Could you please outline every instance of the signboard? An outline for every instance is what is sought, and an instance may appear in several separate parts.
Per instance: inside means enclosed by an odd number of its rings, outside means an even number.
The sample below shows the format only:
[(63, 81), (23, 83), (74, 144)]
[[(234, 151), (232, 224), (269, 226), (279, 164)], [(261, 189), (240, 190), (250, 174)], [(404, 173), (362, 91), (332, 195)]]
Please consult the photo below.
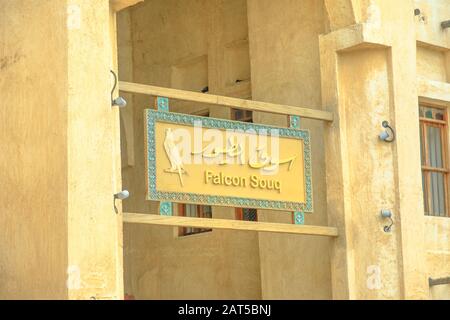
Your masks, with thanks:
[(145, 113), (145, 130), (147, 162), (147, 200), (153, 200), (186, 203), (296, 211), (312, 212), (312, 189), (310, 136), (307, 130), (284, 128), (181, 114), (147, 109)]

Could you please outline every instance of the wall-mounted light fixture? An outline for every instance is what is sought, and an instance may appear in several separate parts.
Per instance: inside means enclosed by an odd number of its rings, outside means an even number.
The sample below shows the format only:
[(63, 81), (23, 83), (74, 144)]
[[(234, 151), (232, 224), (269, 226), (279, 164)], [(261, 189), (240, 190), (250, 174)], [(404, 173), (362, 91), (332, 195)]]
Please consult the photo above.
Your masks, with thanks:
[(113, 96), (115, 90), (117, 85), (118, 80), (117, 77), (116, 73), (112, 70), (110, 70), (114, 77), (114, 84), (113, 88), (111, 92), (111, 106), (117, 106), (122, 108), (126, 106), (127, 104), (126, 100), (122, 97), (120, 96), (114, 99)]
[(391, 231), (392, 227), (394, 224), (394, 222), (392, 218), (392, 211), (388, 209), (385, 209), (381, 210), (381, 217), (384, 219), (389, 219), (391, 223), (390, 225), (386, 226), (383, 228), (384, 232), (389, 233)]
[(120, 96), (118, 97), (112, 101), (112, 106), (116, 106), (121, 107), (121, 108), (126, 107), (127, 103), (127, 101), (122, 97)]
[(116, 213), (117, 215), (119, 212), (117, 207), (116, 206), (116, 200), (124, 200), (128, 198), (129, 198), (130, 194), (128, 190), (123, 190), (119, 192), (115, 194), (114, 193), (113, 202), (114, 209)]
[(379, 139), (381, 140), (389, 143), (394, 141), (395, 139), (395, 133), (394, 129), (390, 126), (388, 121), (383, 121), (382, 123), (382, 127), (386, 129), (379, 134)]
[(122, 200), (127, 199), (130, 195), (129, 191), (127, 190), (123, 190), (118, 193), (114, 194), (114, 199)]

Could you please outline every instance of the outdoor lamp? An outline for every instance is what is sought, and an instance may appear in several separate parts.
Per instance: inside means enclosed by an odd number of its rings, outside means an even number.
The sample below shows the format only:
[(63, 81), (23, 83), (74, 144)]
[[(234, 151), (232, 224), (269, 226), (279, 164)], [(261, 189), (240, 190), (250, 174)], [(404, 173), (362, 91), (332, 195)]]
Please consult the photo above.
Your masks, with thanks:
[(118, 193), (114, 194), (114, 199), (122, 200), (127, 199), (130, 195), (130, 194), (128, 190), (124, 190)]
[(117, 99), (112, 100), (112, 106), (116, 106), (121, 107), (121, 108), (126, 107), (127, 103), (127, 101), (122, 97), (120, 96), (116, 98)]

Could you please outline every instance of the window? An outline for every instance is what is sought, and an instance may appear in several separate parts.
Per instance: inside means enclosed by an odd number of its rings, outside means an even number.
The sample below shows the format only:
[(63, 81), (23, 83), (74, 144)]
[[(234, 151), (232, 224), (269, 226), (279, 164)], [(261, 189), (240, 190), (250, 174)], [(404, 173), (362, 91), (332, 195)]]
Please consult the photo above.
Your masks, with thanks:
[(191, 113), (196, 116), (209, 117), (210, 115), (209, 109), (205, 109), (195, 112)]
[(257, 211), (256, 209), (244, 208), (236, 208), (236, 220), (249, 221), (258, 221)]
[(423, 189), (425, 214), (432, 216), (448, 216), (448, 162), (447, 141), (448, 119), (446, 110), (427, 106), (420, 106), (419, 114), (420, 120), (421, 161), (422, 167), (422, 185)]
[(253, 115), (252, 111), (245, 110), (239, 109), (232, 109), (232, 119), (237, 121), (248, 122), (252, 123), (253, 121)]
[[(207, 206), (188, 204), (178, 204), (178, 215), (181, 216), (199, 218), (212, 218), (212, 210), (211, 206)], [(199, 228), (189, 227), (179, 227), (179, 236), (185, 236), (202, 233), (213, 231), (210, 229)]]

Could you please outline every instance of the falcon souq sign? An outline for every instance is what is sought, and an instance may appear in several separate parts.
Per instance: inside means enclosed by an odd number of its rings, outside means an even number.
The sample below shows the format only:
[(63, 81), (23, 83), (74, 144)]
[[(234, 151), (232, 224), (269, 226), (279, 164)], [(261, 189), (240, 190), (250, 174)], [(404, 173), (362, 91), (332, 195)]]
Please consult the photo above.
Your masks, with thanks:
[(147, 109), (145, 113), (147, 168), (147, 198), (151, 200), (224, 206), (259, 208), (294, 211), (312, 212), (311, 156), (309, 132), (305, 130), (273, 127), (269, 126), (159, 111)]

